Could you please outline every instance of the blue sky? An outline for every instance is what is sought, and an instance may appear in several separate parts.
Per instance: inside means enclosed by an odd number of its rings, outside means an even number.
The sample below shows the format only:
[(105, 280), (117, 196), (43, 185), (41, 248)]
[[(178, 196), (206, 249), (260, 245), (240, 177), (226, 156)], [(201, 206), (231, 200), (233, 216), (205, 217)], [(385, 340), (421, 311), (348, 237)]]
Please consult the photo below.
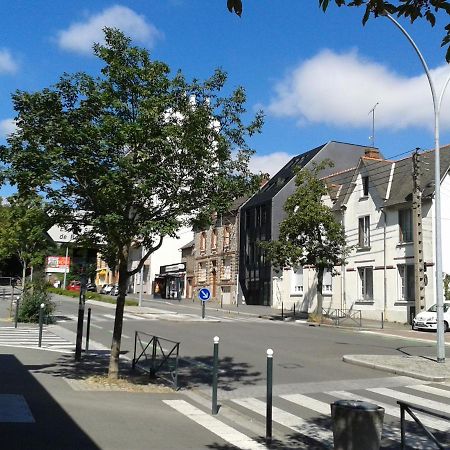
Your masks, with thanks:
[[(419, 60), (406, 40), (386, 18), (371, 20), (364, 28), (361, 23), (362, 10), (330, 6), (326, 15), (319, 9), (317, 0), (285, 0), (278, 2), (263, 0), (245, 0), (243, 17), (239, 18), (226, 10), (226, 0), (140, 0), (115, 2), (107, 1), (16, 0), (2, 5), (0, 33), (0, 139), (4, 141), (5, 134), (13, 129), (14, 113), (9, 95), (16, 89), (34, 91), (53, 84), (63, 72), (85, 71), (96, 75), (100, 66), (90, 51), (91, 43), (100, 39), (102, 26), (116, 26), (132, 37), (135, 43), (150, 49), (153, 57), (169, 64), (173, 71), (180, 69), (189, 77), (207, 78), (217, 66), (229, 73), (229, 88), (242, 84), (247, 90), (249, 112), (262, 108), (267, 113), (263, 132), (250, 142), (257, 152), (252, 162), (252, 169), (275, 173), (290, 157), (332, 140), (368, 145), (372, 134), (369, 110), (379, 101), (376, 111), (376, 144), (388, 158), (418, 147), (429, 150), (433, 145), (431, 95)], [(440, 44), (445, 21), (438, 21), (434, 30), (424, 23), (405, 24), (424, 54), (439, 86), (449, 72)], [(443, 101), (441, 144), (450, 143), (450, 101)]]

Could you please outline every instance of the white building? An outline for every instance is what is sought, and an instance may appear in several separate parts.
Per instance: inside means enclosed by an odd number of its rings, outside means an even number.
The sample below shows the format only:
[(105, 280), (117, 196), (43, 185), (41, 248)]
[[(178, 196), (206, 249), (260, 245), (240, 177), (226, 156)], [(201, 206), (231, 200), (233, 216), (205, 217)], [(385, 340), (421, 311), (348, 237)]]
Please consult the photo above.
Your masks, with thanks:
[[(412, 223), (412, 157), (396, 161), (389, 161), (371, 157), (362, 157), (357, 167), (325, 178), (330, 194), (324, 201), (330, 205), (344, 226), (348, 245), (353, 247), (344, 267), (336, 267), (324, 275), (323, 302), (324, 309), (361, 310), (363, 317), (379, 320), (383, 312), (386, 320), (407, 322), (415, 311), (414, 260), (414, 239)], [(425, 307), (435, 304), (435, 261), (434, 150), (420, 155), (422, 203), (423, 257), (425, 264)], [(285, 269), (274, 276), (272, 287), (275, 307), (283, 303), (284, 308), (291, 309), (295, 303), (297, 310), (313, 312), (317, 305), (316, 285), (317, 279), (314, 268), (305, 267), (296, 269)], [(441, 149), (441, 202), (443, 238), (442, 243), (443, 271), (450, 274), (450, 145)]]

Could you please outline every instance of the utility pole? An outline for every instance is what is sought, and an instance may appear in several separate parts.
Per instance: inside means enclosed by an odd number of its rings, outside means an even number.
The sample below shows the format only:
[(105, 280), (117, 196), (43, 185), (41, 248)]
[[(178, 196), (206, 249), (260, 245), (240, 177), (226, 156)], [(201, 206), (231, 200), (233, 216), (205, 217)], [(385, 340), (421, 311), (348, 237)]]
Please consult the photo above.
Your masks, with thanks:
[(415, 313), (417, 314), (422, 311), (425, 305), (425, 291), (423, 245), (422, 212), (422, 194), (420, 182), (421, 174), (419, 149), (417, 148), (413, 153), (412, 157), (413, 169), (413, 205), (412, 210), (414, 257), (415, 301)]

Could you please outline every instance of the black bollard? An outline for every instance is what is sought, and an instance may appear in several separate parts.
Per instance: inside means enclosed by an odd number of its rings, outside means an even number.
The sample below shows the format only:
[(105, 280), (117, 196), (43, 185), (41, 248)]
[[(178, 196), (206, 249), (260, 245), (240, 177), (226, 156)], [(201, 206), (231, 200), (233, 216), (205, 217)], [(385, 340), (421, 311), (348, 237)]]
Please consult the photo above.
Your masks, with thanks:
[(87, 322), (86, 333), (86, 337), (85, 352), (87, 353), (89, 349), (90, 330), (91, 314), (91, 308), (88, 308)]
[(268, 348), (267, 353), (267, 381), (266, 404), (266, 441), (269, 445), (272, 440), (272, 395), (273, 373), (273, 350)]
[(218, 364), (219, 342), (219, 337), (215, 336), (213, 340), (214, 345), (213, 356), (213, 369), (212, 392), (212, 415), (216, 415), (218, 413), (217, 396), (218, 373)]

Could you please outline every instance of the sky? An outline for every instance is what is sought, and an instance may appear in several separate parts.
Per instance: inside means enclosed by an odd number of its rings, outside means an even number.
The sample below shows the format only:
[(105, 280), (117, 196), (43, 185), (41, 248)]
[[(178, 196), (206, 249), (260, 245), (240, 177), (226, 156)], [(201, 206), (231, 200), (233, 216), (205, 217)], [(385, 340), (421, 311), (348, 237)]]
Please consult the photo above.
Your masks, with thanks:
[[(318, 0), (245, 0), (242, 18), (228, 12), (225, 0), (136, 0), (132, 1), (84, 0), (16, 0), (1, 5), (0, 29), (0, 143), (14, 130), (14, 112), (10, 96), (15, 90), (36, 91), (54, 84), (64, 72), (72, 73), (82, 71), (97, 75), (102, 64), (92, 55), (92, 43), (102, 41), (102, 27), (115, 26), (132, 38), (134, 44), (147, 48), (154, 59), (166, 62), (174, 73), (180, 69), (189, 78), (207, 79), (218, 66), (228, 73), (228, 89), (243, 86), (247, 93), (248, 119), (261, 108), (265, 114), (265, 123), (261, 134), (251, 139), (250, 144), (256, 151), (250, 165), (253, 170), (274, 174), (292, 157), (332, 140), (372, 146), (372, 115), (368, 112), (375, 106), (375, 144), (386, 158), (396, 158), (418, 147), (425, 150), (434, 146), (432, 98), (423, 68), (411, 46), (397, 28), (385, 18), (372, 19), (364, 27), (361, 22), (363, 10), (358, 8), (338, 8), (332, 3), (325, 14), (318, 8)], [(439, 18), (434, 29), (422, 20), (413, 24), (402, 22), (423, 53), (437, 86), (438, 96), (450, 70), (445, 61), (445, 53), (440, 44), (449, 17)], [(450, 144), (450, 89), (442, 104), (441, 144)], [(8, 195), (12, 188), (3, 186), (0, 195)]]

